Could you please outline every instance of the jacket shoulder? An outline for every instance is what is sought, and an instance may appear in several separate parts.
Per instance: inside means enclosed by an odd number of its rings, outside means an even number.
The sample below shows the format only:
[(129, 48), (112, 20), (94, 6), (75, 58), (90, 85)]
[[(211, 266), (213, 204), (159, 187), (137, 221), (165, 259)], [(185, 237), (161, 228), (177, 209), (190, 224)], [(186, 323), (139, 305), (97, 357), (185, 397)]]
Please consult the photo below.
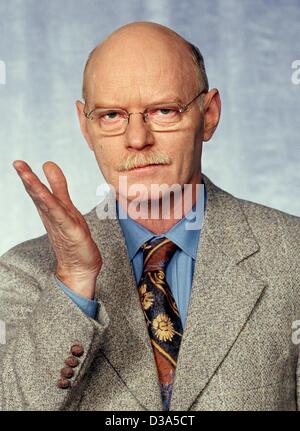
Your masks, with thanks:
[[(292, 258), (296, 257), (300, 258), (300, 217), (293, 215), (277, 209), (236, 197), (246, 218), (248, 223), (257, 239), (261, 243), (265, 243), (267, 247), (276, 247), (280, 247), (282, 252), (286, 253)], [(280, 253), (280, 249), (278, 248), (278, 253)]]
[(300, 229), (300, 217), (262, 204), (257, 203), (247, 200), (234, 197), (239, 203), (247, 219), (253, 223), (258, 224), (264, 225), (265, 228), (273, 224), (274, 223), (278, 225), (282, 223), (282, 227), (293, 228)]

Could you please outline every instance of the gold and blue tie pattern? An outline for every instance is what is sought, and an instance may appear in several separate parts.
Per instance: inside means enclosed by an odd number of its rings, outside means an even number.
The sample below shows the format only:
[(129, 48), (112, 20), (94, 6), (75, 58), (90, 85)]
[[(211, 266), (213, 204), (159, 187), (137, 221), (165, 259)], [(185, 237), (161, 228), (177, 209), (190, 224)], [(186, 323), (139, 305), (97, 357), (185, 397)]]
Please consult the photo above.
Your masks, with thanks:
[(138, 287), (139, 296), (147, 325), (157, 367), (159, 380), (161, 385), (161, 391), (164, 410), (169, 409), (178, 356), (183, 330), (181, 321), (178, 309), (170, 288), (166, 280), (166, 267), (178, 247), (170, 240), (166, 238), (162, 238), (144, 243), (142, 247), (144, 262), (142, 275)]

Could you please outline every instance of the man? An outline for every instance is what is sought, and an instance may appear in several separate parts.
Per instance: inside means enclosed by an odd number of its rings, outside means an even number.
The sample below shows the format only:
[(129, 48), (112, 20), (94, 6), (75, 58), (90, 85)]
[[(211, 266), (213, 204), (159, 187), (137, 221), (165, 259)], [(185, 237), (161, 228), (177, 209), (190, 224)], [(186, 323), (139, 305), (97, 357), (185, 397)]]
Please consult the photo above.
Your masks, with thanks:
[[(1, 257), (1, 284), (0, 317), (7, 325), (7, 343), (1, 347), (1, 410), (298, 410), (300, 402), (297, 322), (300, 318), (300, 278), (298, 268), (300, 253), (300, 219), (277, 210), (236, 198), (213, 184), (201, 171), (202, 142), (210, 140), (219, 122), (221, 104), (217, 89), (209, 90), (202, 57), (195, 47), (170, 29), (154, 23), (132, 23), (119, 29), (93, 50), (85, 68), (83, 90), (84, 102), (76, 102), (82, 132), (116, 198), (111, 192), (97, 207), (83, 217), (71, 202), (64, 175), (54, 162), (46, 162), (43, 167), (52, 191), (43, 184), (24, 161), (15, 161), (14, 165), (35, 205), (47, 231), (47, 235), (21, 243)], [(162, 206), (168, 190), (150, 194), (153, 184), (179, 185), (181, 193), (173, 193), (170, 199), (170, 214), (165, 218)], [(196, 229), (188, 229), (187, 222), (200, 215), (204, 207), (204, 222)], [(117, 217), (98, 217), (109, 208), (115, 207)], [(138, 197), (125, 191), (136, 186), (143, 186)], [(139, 211), (127, 210), (137, 199)], [(148, 211), (154, 206), (160, 215), (155, 218)], [(181, 219), (174, 213), (183, 208)], [(128, 187), (123, 189), (125, 179)], [(189, 195), (186, 206), (184, 198)]]

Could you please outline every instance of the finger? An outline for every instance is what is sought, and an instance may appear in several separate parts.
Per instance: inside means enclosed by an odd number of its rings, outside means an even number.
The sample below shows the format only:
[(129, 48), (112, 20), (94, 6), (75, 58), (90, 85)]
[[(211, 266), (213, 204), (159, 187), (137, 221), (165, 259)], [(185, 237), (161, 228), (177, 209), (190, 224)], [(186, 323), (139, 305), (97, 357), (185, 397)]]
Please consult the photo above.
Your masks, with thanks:
[(53, 162), (49, 161), (43, 164), (43, 170), (46, 176), (51, 188), (54, 195), (59, 199), (68, 207), (73, 206), (68, 190), (68, 187), (66, 179), (62, 171), (58, 165)]
[(32, 171), (30, 167), (25, 161), (21, 160), (14, 160), (13, 163), (14, 168), (16, 169), (19, 175), (21, 175), (26, 172), (30, 172)]
[(24, 161), (18, 160), (13, 163), (24, 184), (26, 190), (32, 199), (37, 208), (41, 210), (50, 223), (54, 223), (67, 231), (70, 229), (74, 228), (74, 221), (72, 215), (69, 211), (67, 211), (63, 203), (58, 198), (53, 195), (46, 185), (42, 183), (35, 173), (31, 169), (29, 165)]
[(51, 192), (46, 185), (42, 183), (38, 177), (31, 169), (29, 165), (25, 162), (21, 160), (16, 160), (13, 164), (17, 171), (21, 179), (28, 194), (29, 194), (37, 208), (43, 211), (44, 215), (46, 213), (52, 221), (56, 221), (60, 224), (62, 224), (67, 215), (64, 207), (59, 203), (58, 199), (53, 196)]
[[(53, 204), (52, 200), (50, 196), (52, 196), (51, 192), (46, 185), (41, 182), (37, 175), (33, 172), (31, 168), (25, 161), (21, 160), (16, 160), (12, 163), (21, 179), (27, 192), (33, 200), (36, 205), (41, 205), (41, 208), (46, 211), (47, 209), (41, 204), (41, 200), (39, 197), (40, 193), (44, 192), (48, 195), (47, 204)], [(69, 206), (61, 202), (62, 206), (66, 208)]]
[(50, 191), (45, 184), (42, 183), (36, 174), (32, 171), (30, 167), (26, 162), (17, 160), (19, 161), (14, 161), (13, 165), (17, 171), (21, 179), (22, 180), (26, 190), (30, 195), (37, 196), (41, 193), (43, 192), (46, 194), (52, 195)]
[(72, 232), (76, 223), (69, 211), (67, 211), (60, 201), (54, 196), (50, 192), (46, 193), (43, 191), (41, 191), (36, 194), (29, 192), (36, 207), (48, 232), (55, 230), (58, 228), (66, 233)]

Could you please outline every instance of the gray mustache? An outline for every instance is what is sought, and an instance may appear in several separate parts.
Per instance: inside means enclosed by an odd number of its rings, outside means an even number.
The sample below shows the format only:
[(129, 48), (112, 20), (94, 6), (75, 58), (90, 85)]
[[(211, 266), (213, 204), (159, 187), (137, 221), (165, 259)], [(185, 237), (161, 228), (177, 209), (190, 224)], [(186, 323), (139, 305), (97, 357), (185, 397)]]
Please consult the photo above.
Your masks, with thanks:
[(120, 163), (118, 167), (118, 171), (125, 171), (136, 168), (142, 167), (147, 165), (160, 164), (168, 164), (172, 163), (170, 157), (166, 154), (161, 152), (162, 153), (147, 153), (147, 155), (143, 154), (140, 154), (130, 155)]

